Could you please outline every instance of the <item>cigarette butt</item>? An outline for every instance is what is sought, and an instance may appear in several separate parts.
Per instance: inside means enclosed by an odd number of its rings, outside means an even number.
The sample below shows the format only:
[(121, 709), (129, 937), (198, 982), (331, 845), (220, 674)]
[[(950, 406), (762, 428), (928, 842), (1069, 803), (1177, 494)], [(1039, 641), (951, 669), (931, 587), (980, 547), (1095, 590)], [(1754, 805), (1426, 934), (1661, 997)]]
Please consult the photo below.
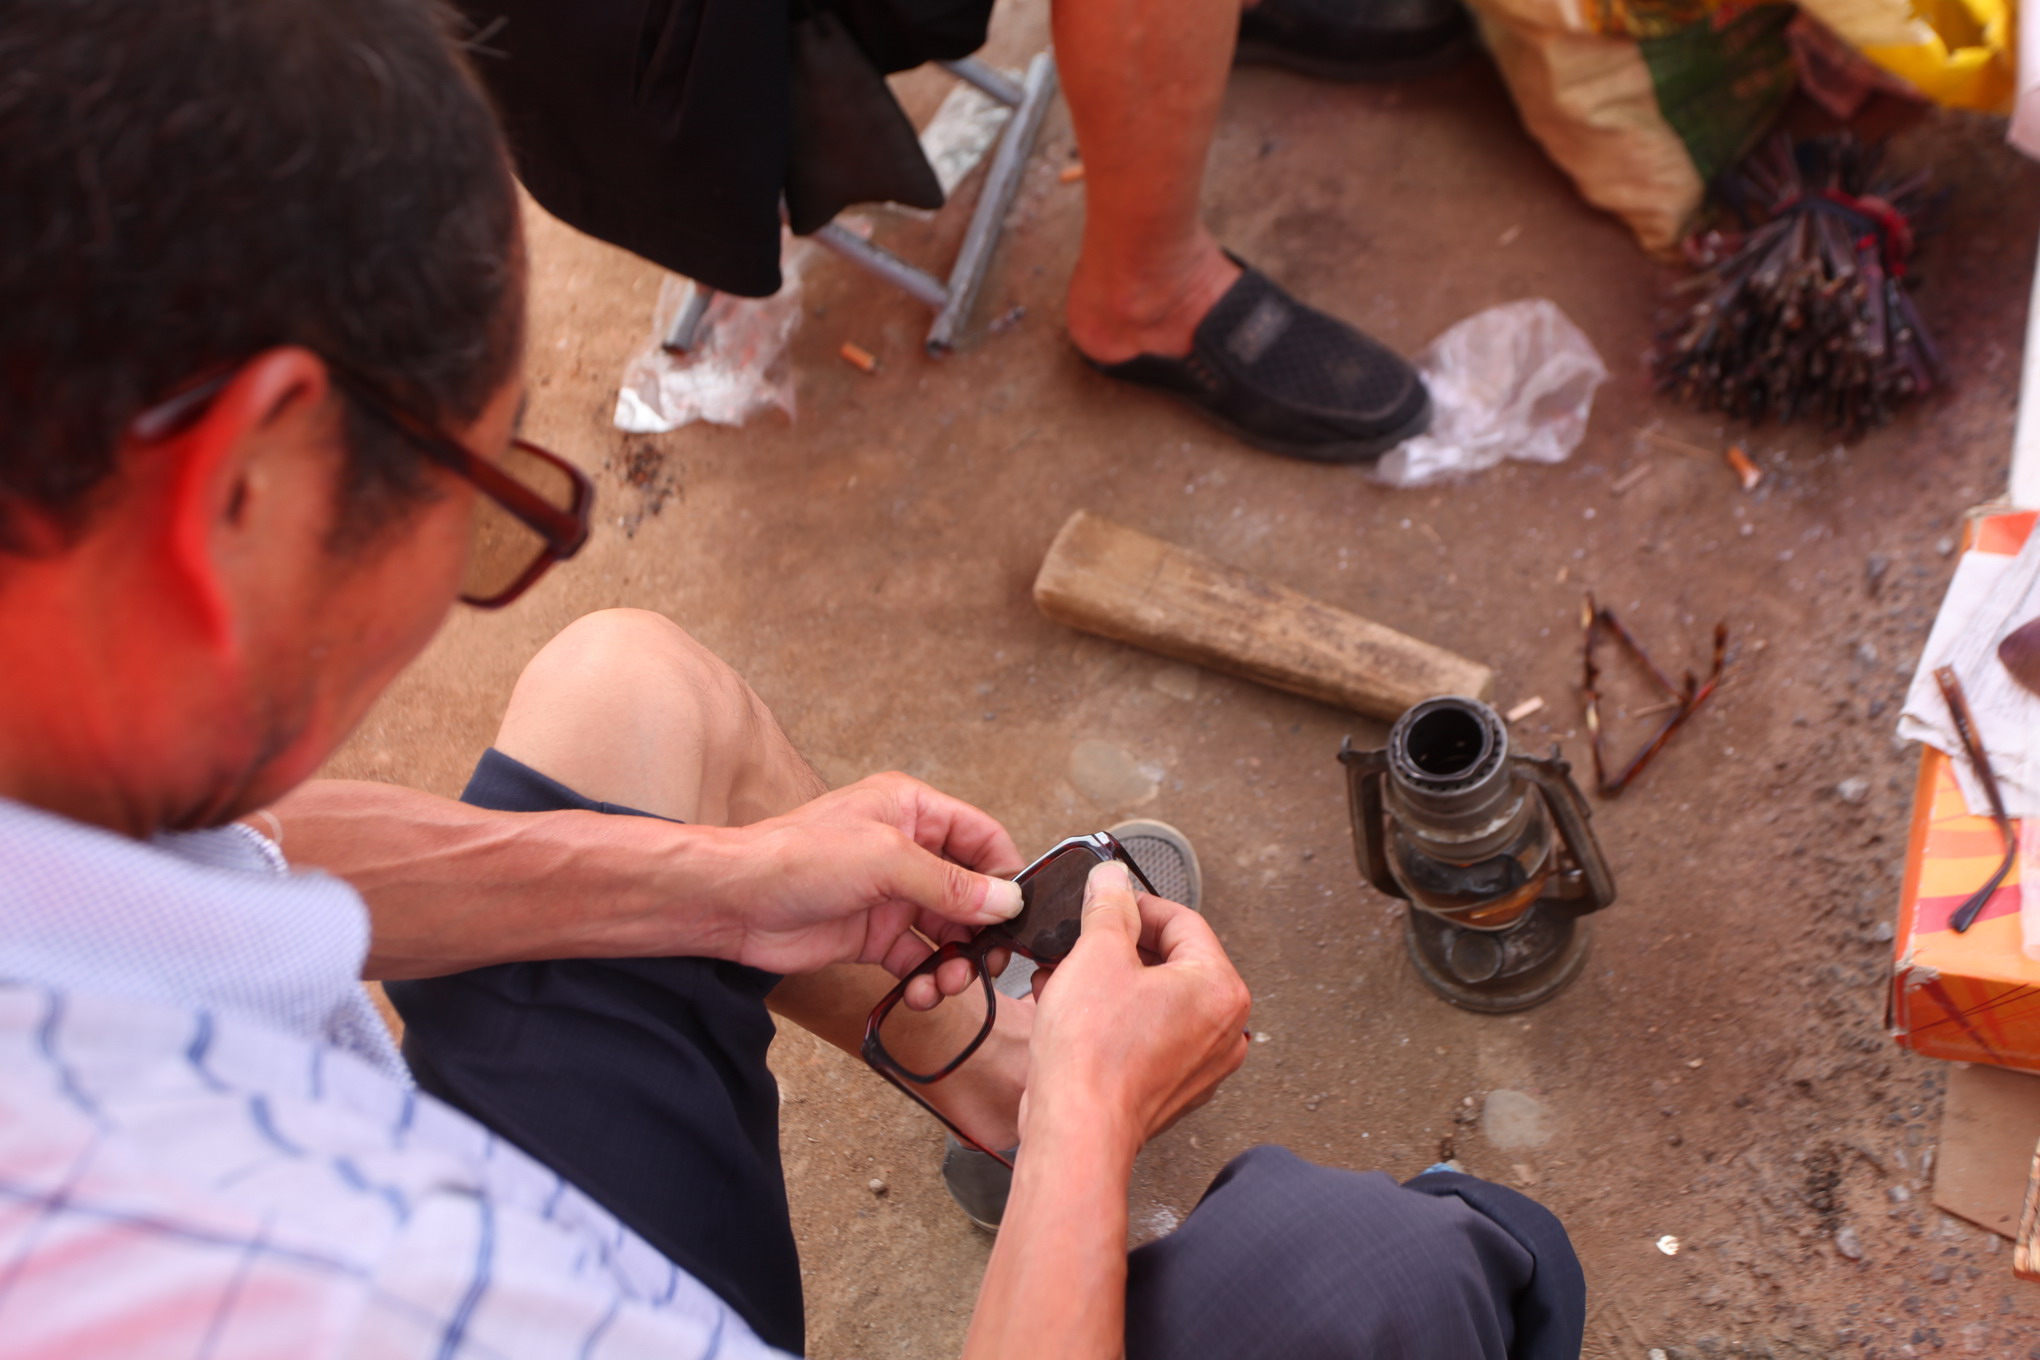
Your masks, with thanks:
[(1763, 473), (1748, 456), (1740, 445), (1730, 445), (1725, 452), (1724, 457), (1736, 473), (1744, 490), (1750, 490), (1757, 486), (1762, 479)]
[(1505, 716), (1508, 723), (1513, 724), (1537, 713), (1545, 707), (1545, 700), (1540, 696), (1534, 696), (1510, 708)]
[(1060, 183), (1069, 184), (1082, 180), (1085, 175), (1085, 166), (1081, 163), (1075, 163), (1066, 166), (1061, 169), (1058, 176)]
[(867, 374), (873, 374), (878, 370), (879, 364), (875, 355), (853, 342), (845, 341), (839, 346), (839, 355), (843, 360)]
[(1621, 495), (1632, 489), (1652, 473), (1654, 465), (1646, 462), (1638, 464), (1623, 474), (1610, 487), (1612, 494)]

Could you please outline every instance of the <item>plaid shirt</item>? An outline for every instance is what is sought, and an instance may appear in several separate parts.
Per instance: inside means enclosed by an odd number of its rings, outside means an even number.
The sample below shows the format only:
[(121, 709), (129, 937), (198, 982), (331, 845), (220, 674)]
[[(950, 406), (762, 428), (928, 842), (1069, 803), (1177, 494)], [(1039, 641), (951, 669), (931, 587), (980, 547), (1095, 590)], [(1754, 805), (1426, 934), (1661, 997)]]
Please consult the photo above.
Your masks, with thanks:
[(278, 1357), (748, 1357), (773, 1355), (720, 1299), (554, 1173), (452, 1109), (416, 1092), (357, 981), (367, 942), (366, 911), (353, 891), (327, 876), (289, 874), (274, 846), (245, 827), (159, 838), (147, 845), (0, 800), (0, 1356), (10, 1360)]

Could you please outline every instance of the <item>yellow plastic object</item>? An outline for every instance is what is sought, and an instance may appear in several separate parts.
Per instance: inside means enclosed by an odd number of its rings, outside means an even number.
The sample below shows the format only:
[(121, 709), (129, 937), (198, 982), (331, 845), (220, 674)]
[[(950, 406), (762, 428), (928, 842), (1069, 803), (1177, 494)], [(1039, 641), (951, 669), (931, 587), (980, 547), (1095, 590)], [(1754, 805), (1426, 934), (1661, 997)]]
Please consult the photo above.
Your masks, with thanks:
[(1880, 68), (1906, 81), (1931, 101), (1948, 106), (2001, 114), (2010, 112), (2015, 91), (2015, 0), (1801, 0), (1801, 8), (1824, 24)]

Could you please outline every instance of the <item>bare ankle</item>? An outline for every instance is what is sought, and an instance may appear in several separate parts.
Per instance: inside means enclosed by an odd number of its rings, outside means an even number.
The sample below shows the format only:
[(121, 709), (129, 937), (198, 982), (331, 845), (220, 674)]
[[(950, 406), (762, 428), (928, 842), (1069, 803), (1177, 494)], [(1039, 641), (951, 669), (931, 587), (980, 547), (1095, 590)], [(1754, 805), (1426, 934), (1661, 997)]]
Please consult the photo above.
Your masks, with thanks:
[(1112, 276), (1099, 269), (1087, 269), (1082, 260), (1072, 277), (1066, 312), (1066, 324), (1074, 344), (1086, 356), (1099, 363), (1119, 363), (1145, 353), (1179, 358), (1189, 353), (1197, 326), (1239, 277), (1242, 269), (1212, 242), (1195, 259), (1162, 275)]

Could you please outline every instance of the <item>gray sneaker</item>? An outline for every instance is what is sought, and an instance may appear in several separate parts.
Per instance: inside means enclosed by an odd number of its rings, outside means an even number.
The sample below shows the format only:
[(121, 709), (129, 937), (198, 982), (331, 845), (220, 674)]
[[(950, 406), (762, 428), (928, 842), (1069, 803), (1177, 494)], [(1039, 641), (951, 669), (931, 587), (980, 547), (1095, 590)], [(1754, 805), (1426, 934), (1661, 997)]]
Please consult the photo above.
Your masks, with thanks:
[(1186, 836), (1170, 824), (1153, 820), (1131, 820), (1110, 827), (1110, 832), (1125, 848), (1161, 896), (1195, 910), (1201, 910), (1201, 872), (1195, 852)]
[[(1010, 1191), (1012, 1172), (992, 1156), (960, 1142), (954, 1135), (945, 1133), (945, 1149), (942, 1164), (943, 1180), (953, 1198), (975, 1227), (996, 1235)], [(1003, 1152), (1009, 1160), (1018, 1154), (1018, 1145)]]
[[(1165, 822), (1134, 819), (1109, 828), (1161, 895), (1195, 910), (1201, 910), (1201, 873), (1194, 849), (1184, 834)], [(995, 1159), (946, 1135), (942, 1174), (951, 1195), (977, 1228), (996, 1234), (1010, 1190), (1012, 1171)], [(1029, 996), (1036, 966), (1029, 960), (1015, 956), (993, 984), (1000, 994), (1017, 1000)], [(1004, 1151), (1009, 1160), (1018, 1154), (1018, 1147)]]

